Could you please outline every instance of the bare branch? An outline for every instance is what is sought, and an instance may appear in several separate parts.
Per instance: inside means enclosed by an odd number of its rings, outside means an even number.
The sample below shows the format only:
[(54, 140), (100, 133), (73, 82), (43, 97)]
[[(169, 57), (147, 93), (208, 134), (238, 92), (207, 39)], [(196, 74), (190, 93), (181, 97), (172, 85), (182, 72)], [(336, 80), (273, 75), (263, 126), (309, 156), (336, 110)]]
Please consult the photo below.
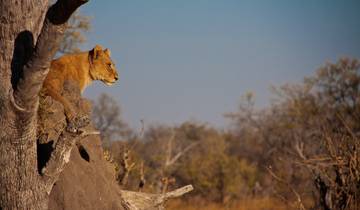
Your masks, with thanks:
[(298, 142), (296, 142), (294, 147), (297, 153), (300, 157), (301, 159), (306, 160), (306, 158), (303, 152), (304, 147), (304, 143), (302, 142), (296, 141)]
[(144, 166), (144, 161), (141, 162), (140, 171), (140, 176), (139, 187), (138, 191), (141, 192), (144, 187), (146, 180), (145, 181)]
[(130, 162), (131, 160), (129, 156), (130, 150), (126, 149), (125, 149), (121, 163), (122, 169), (123, 167), (124, 172), (120, 180), (122, 186), (125, 186), (127, 184), (129, 175), (131, 171), (135, 166), (135, 164), (133, 161), (132, 163)]
[(97, 135), (100, 133), (97, 131), (81, 131), (81, 133), (74, 134), (64, 131), (56, 143), (54, 151), (52, 152), (49, 160), (44, 168), (42, 169), (41, 174), (43, 176), (46, 188), (48, 194), (50, 193), (54, 183), (56, 182), (59, 176), (63, 170), (66, 164), (69, 162), (72, 149), (73, 149), (75, 144), (81, 139), (87, 136), (92, 135)]
[(62, 135), (61, 135), (56, 144), (55, 149), (51, 154), (51, 156), (45, 167), (42, 169), (41, 174), (43, 175), (47, 192), (48, 194), (50, 193), (54, 183), (55, 183), (58, 177), (64, 168), (67, 162), (69, 162), (71, 151), (75, 144), (77, 139), (74, 139), (74, 136), (67, 132)]
[(172, 152), (172, 143), (176, 135), (176, 133), (174, 129), (172, 129), (171, 133), (171, 137), (169, 138), (166, 152), (165, 163), (165, 167), (169, 166), (171, 164), (169, 164), (171, 160)]
[(174, 198), (179, 197), (193, 190), (193, 186), (192, 185), (189, 185), (182, 187), (173, 191), (166, 193), (161, 197), (158, 199), (159, 203), (161, 203), (171, 198)]
[(199, 144), (199, 142), (195, 142), (191, 144), (186, 147), (186, 148), (179, 152), (172, 158), (168, 161), (166, 162), (165, 166), (167, 167), (175, 163), (178, 159), (192, 148), (197, 145)]
[(122, 190), (121, 193), (122, 197), (124, 200), (124, 208), (130, 210), (147, 210), (164, 209), (163, 206), (166, 201), (172, 198), (180, 197), (181, 196), (193, 190), (193, 186), (192, 185), (188, 185), (173, 191), (163, 194), (153, 194), (137, 192), (127, 191)]
[(141, 128), (139, 134), (139, 138), (142, 138), (144, 136), (145, 128), (145, 123), (143, 119), (140, 120), (141, 126)]
[(299, 207), (300, 210), (306, 210), (303, 204), (300, 194), (285, 180), (275, 174), (271, 169), (271, 167), (266, 167), (266, 168), (271, 176), (276, 180), (281, 183), (285, 184), (286, 186), (290, 188), (290, 189), (293, 193), (296, 196)]

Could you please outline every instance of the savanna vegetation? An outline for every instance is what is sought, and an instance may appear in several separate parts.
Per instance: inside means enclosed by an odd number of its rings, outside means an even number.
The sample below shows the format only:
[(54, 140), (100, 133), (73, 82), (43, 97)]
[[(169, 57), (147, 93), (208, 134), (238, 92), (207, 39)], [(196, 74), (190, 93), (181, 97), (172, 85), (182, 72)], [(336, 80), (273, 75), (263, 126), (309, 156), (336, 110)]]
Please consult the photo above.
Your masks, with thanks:
[[(110, 96), (103, 94), (93, 104), (92, 122), (101, 135), (105, 158), (113, 164), (118, 185), (123, 189), (161, 194), (191, 183), (195, 187), (191, 193), (167, 203), (167, 208), (188, 210), (203, 209), (212, 210), (227, 209), (250, 210), (271, 209), (276, 210), (289, 209), (360, 210), (360, 88), (360, 60), (343, 57), (334, 63), (327, 63), (301, 82), (273, 88), (273, 101), (266, 109), (257, 108), (253, 94), (245, 93), (237, 111), (223, 114), (232, 123), (228, 128), (220, 130), (208, 124), (190, 121), (177, 125), (153, 125), (142, 122), (141, 130), (133, 130), (122, 118), (120, 105)], [(83, 0), (72, 1), (60, 0), (48, 9), (48, 1), (39, 4), (29, 0), (23, 3), (16, 1), (4, 1), (0, 3), (2, 10), (0, 43), (3, 48), (0, 69), (0, 117), (3, 132), (0, 138), (0, 209), (47, 209), (50, 192), (65, 166), (67, 154), (75, 144), (73, 133), (63, 132), (44, 170), (38, 170), (37, 129), (38, 95), (52, 59), (56, 55), (79, 51), (78, 45), (86, 40), (83, 32), (90, 30), (89, 18), (76, 13), (67, 23), (72, 13), (87, 1)]]
[(143, 124), (141, 131), (130, 129), (121, 117), (121, 109), (114, 99), (104, 94), (94, 103), (93, 120), (97, 128), (101, 131), (103, 143), (107, 150), (107, 154), (117, 170), (117, 181), (123, 188), (148, 192), (164, 192), (191, 183), (196, 190), (182, 198), (168, 203), (168, 209), (354, 209), (360, 209), (360, 144), (359, 140), (360, 130), (359, 124), (360, 110), (359, 86), (360, 82), (360, 63), (357, 59), (343, 58), (334, 63), (328, 63), (319, 68), (314, 75), (306, 78), (300, 84), (288, 84), (273, 89), (274, 95), (271, 105), (264, 109), (256, 108), (252, 92), (245, 94), (237, 111), (224, 114), (232, 123), (230, 127), (224, 130), (217, 129), (208, 124), (188, 121), (176, 126)]

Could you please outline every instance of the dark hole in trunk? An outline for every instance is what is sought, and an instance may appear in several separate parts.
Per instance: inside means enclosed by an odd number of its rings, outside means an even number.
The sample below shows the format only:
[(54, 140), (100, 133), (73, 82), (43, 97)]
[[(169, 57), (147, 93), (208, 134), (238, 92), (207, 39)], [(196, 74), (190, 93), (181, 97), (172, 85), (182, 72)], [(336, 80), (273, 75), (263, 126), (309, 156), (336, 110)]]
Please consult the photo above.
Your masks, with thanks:
[(86, 150), (82, 145), (78, 145), (78, 150), (80, 154), (81, 157), (88, 162), (90, 161), (90, 157)]
[(51, 156), (51, 154), (53, 150), (53, 141), (48, 141), (50, 142), (42, 144), (38, 143), (37, 146), (37, 151), (38, 173), (41, 174), (41, 171), (42, 169), (46, 164), (49, 160)]
[(23, 69), (24, 65), (28, 62), (33, 52), (34, 46), (33, 36), (31, 32), (29, 31), (21, 31), (17, 36), (15, 40), (14, 46), (13, 59), (11, 63), (11, 69), (12, 73), (11, 77), (11, 81), (13, 89), (17, 90), (17, 84), (20, 79), (23, 75)]

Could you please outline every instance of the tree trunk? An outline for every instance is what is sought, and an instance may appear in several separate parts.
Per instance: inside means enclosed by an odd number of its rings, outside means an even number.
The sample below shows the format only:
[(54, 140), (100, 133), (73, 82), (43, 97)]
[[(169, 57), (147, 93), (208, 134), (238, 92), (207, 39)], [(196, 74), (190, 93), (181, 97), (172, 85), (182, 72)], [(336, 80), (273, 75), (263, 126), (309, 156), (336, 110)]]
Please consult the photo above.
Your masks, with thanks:
[(42, 171), (38, 171), (37, 146), (36, 138), (38, 99), (38, 95), (49, 68), (51, 60), (56, 52), (63, 34), (66, 22), (72, 13), (87, 0), (59, 0), (48, 9), (48, 1), (28, 0), (0, 0), (0, 129), (0, 209), (47, 209), (48, 197), (52, 187), (66, 162), (66, 157), (74, 144), (73, 137), (68, 133), (64, 133), (55, 148), (48, 163)]

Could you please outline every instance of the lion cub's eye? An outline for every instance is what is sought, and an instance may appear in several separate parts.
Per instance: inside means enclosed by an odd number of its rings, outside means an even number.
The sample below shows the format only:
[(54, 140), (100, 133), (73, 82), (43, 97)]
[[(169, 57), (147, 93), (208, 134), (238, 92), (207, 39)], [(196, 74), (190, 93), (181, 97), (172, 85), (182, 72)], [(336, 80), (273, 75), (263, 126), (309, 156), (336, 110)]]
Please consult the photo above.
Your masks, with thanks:
[(112, 64), (110, 63), (107, 64), (109, 68), (112, 68)]

